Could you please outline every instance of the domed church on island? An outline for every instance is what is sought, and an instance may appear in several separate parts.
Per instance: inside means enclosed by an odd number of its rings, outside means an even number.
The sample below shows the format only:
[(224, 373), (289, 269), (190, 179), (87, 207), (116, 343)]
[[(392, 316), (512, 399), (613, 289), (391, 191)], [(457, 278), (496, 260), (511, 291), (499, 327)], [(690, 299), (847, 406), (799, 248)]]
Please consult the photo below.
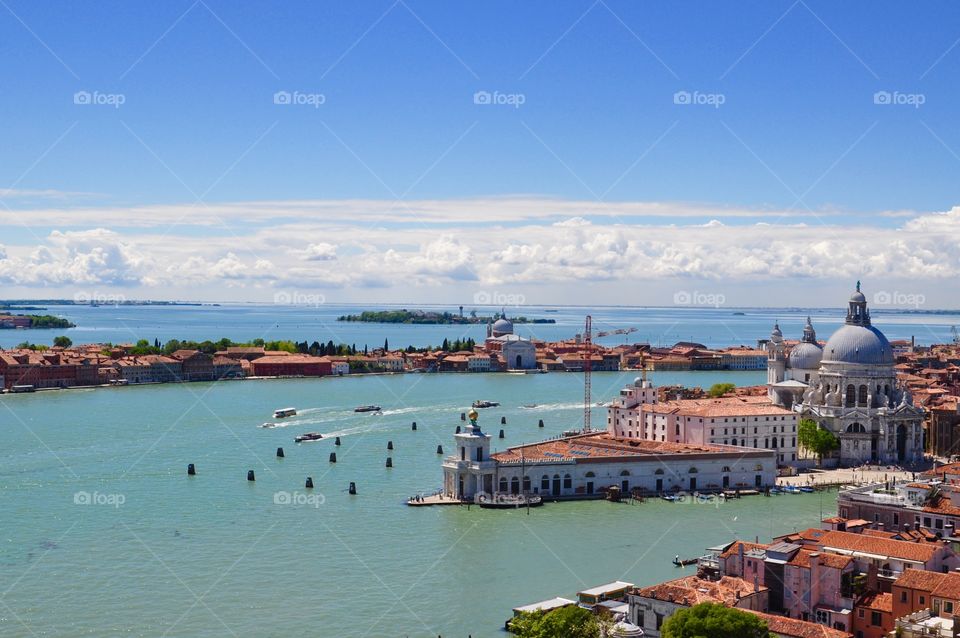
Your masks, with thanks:
[(797, 412), (801, 417), (815, 421), (838, 437), (841, 446), (830, 460), (841, 465), (856, 465), (866, 462), (907, 464), (921, 461), (923, 456), (922, 409), (914, 405), (909, 391), (897, 383), (893, 349), (884, 334), (872, 325), (866, 299), (858, 283), (849, 300), (845, 322), (821, 348), (808, 316), (802, 340), (787, 353), (782, 332), (776, 323), (767, 344), (768, 360), (768, 393), (773, 402)]

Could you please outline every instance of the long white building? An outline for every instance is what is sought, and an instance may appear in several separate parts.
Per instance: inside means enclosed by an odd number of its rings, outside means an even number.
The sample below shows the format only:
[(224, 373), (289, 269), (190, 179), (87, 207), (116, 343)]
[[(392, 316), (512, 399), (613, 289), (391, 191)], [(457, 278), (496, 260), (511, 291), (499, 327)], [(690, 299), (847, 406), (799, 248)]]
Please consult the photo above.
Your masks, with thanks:
[(616, 486), (627, 494), (637, 487), (649, 493), (666, 493), (763, 488), (774, 484), (777, 468), (775, 453), (769, 450), (707, 444), (698, 445), (620, 437), (607, 432), (588, 433), (514, 447), (495, 454), (490, 453), (491, 436), (483, 431), (475, 420), (456, 436), (455, 454), (443, 461), (445, 496), (469, 502), (482, 494), (535, 494), (548, 498), (587, 498), (600, 495), (607, 487)]

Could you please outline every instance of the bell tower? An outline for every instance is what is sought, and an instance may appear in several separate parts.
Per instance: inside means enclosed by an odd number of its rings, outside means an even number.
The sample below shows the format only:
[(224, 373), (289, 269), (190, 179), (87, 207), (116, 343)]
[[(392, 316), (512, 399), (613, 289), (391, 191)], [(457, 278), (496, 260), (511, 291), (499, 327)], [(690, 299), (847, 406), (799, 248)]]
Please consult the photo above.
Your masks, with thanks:
[(782, 332), (777, 321), (775, 323), (769, 342), (767, 343), (768, 365), (768, 397), (774, 402), (779, 404), (780, 402), (773, 385), (781, 382), (785, 380), (786, 359), (787, 360)]

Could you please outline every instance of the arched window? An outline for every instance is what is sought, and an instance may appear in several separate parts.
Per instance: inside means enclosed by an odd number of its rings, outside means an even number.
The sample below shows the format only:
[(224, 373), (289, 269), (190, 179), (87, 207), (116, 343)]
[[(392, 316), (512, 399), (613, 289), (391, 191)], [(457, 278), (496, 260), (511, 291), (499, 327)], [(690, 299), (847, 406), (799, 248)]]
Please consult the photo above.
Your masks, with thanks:
[(735, 446), (738, 444), (738, 440), (735, 438), (734, 437), (731, 441), (731, 445), (734, 446)]
[(861, 385), (859, 388), (858, 404), (862, 406), (866, 406), (868, 399), (868, 389), (866, 385)]
[(621, 470), (620, 476), (630, 476), (630, 472), (627, 470), (623, 470), (622, 472)]
[(594, 478), (595, 476), (594, 472), (590, 471), (591, 472), (587, 472), (585, 476), (587, 478)]
[(550, 483), (549, 478), (547, 475), (543, 475), (541, 481), (541, 490), (545, 491), (549, 490), (550, 486)]
[(508, 482), (506, 478), (507, 477), (501, 477), (499, 481), (499, 491), (503, 493), (506, 493), (508, 489)]
[(846, 398), (845, 407), (855, 407), (856, 403), (856, 390), (854, 385), (851, 384), (846, 387)]
[(662, 468), (655, 470), (655, 475), (662, 475), (664, 474), (664, 470)]
[(690, 469), (689, 467), (688, 473), (693, 474), (698, 473), (698, 469), (695, 467), (691, 467)]
[(524, 476), (523, 481), (523, 490), (526, 494), (527, 493), (531, 491), (531, 481), (529, 476)]
[(863, 425), (859, 423), (851, 423), (846, 429), (846, 433), (865, 433), (865, 429)]
[(758, 463), (758, 464), (755, 465), (755, 471), (762, 471), (763, 469), (763, 465)]
[(564, 489), (571, 489), (572, 487), (572, 478), (570, 474), (566, 474), (564, 477), (563, 484)]
[(511, 493), (518, 494), (520, 490), (520, 482), (519, 478), (515, 476), (511, 480)]
[(723, 466), (721, 471), (724, 472), (730, 472), (731, 470), (729, 466)]

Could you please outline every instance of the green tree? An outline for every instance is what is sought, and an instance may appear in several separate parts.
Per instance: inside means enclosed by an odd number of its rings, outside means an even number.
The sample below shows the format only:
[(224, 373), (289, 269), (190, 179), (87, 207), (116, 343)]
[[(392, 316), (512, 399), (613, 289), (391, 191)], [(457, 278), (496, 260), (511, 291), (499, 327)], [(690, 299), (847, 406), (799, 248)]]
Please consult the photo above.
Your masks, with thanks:
[(818, 423), (810, 419), (801, 419), (798, 428), (798, 441), (799, 445), (813, 453), (817, 458), (818, 467), (822, 462), (823, 456), (828, 453), (839, 448), (839, 440), (828, 430), (820, 427)]
[(524, 613), (510, 621), (511, 631), (520, 638), (599, 638), (601, 634), (601, 621), (589, 610), (576, 606), (568, 606), (545, 613), (539, 612)]
[(734, 390), (736, 386), (732, 383), (717, 383), (712, 385), (708, 392), (709, 396), (715, 398), (720, 397)]
[(56, 336), (53, 341), (54, 346), (64, 348), (68, 348), (72, 346), (73, 342), (69, 337), (65, 336)]
[(711, 603), (703, 603), (690, 608), (681, 609), (675, 612), (662, 626), (662, 638), (767, 638), (773, 636), (769, 631), (765, 622), (757, 616), (738, 609)]

